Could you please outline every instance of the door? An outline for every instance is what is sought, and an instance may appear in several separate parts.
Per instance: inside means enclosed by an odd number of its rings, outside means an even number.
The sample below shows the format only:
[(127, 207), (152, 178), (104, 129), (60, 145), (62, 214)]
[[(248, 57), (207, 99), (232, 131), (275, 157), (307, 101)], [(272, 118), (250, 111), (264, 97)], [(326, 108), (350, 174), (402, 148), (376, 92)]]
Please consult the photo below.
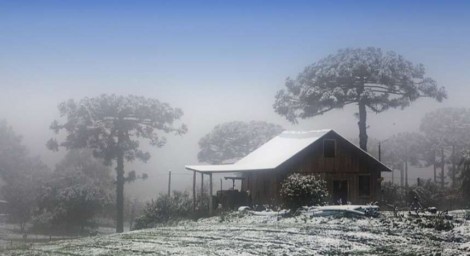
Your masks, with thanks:
[(346, 204), (348, 200), (348, 184), (347, 180), (334, 180), (333, 183), (333, 202), (337, 204)]

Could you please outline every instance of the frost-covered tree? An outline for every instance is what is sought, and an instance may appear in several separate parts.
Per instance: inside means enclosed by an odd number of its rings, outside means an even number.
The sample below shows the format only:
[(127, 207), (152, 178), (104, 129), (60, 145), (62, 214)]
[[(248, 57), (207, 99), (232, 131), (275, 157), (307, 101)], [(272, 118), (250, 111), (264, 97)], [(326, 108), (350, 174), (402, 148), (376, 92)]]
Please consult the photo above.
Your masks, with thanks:
[(150, 153), (142, 150), (139, 143), (145, 140), (149, 141), (151, 145), (161, 147), (167, 142), (161, 133), (172, 133), (180, 135), (185, 133), (187, 129), (185, 125), (179, 125), (175, 123), (184, 114), (179, 108), (172, 108), (169, 104), (161, 102), (155, 99), (130, 95), (128, 96), (102, 95), (94, 98), (85, 98), (79, 101), (69, 100), (59, 104), (59, 110), (61, 117), (65, 118), (65, 122), (54, 121), (51, 125), (51, 129), (58, 133), (62, 130), (67, 134), (63, 142), (58, 143), (54, 138), (48, 142), (48, 147), (53, 150), (57, 150), (60, 145), (66, 149), (83, 148), (90, 148), (94, 156), (103, 159), (105, 164), (110, 164), (116, 160), (116, 184), (117, 232), (123, 232), (123, 214), (124, 184), (126, 180), (124, 173), (124, 161), (132, 161), (136, 159), (146, 161), (150, 158)]
[(111, 175), (111, 169), (93, 157), (90, 150), (86, 149), (75, 149), (68, 152), (64, 159), (56, 165), (55, 170), (41, 188), (37, 197), (37, 207), (35, 213), (35, 224), (44, 227), (54, 227), (54, 229), (65, 228), (75, 228), (79, 227), (81, 231), (87, 226), (93, 224), (89, 221), (111, 203), (113, 186), (114, 181)]
[(14, 132), (14, 130), (9, 126), (5, 120), (0, 120), (0, 170), (1, 178), (6, 182), (10, 179), (15, 177), (20, 171), (26, 169), (21, 165), (25, 164), (23, 160), (27, 157), (28, 153), (26, 147), (21, 143), (22, 138)]
[(5, 121), (0, 121), (0, 173), (1, 183), (0, 192), (2, 199), (6, 200), (8, 204), (7, 210), (10, 221), (19, 225), (20, 229), (23, 231), (26, 223), (31, 219), (33, 209), (36, 205), (36, 198), (37, 192), (49, 171), (46, 165), (41, 162), (39, 158), (30, 157), (25, 146), (21, 143), (21, 139)]
[(421, 134), (413, 132), (405, 132), (403, 133), (399, 133), (391, 137), (385, 141), (382, 145), (382, 161), (392, 168), (400, 170), (401, 178), (401, 185), (408, 186), (408, 165), (420, 166), (420, 161), (424, 158), (423, 153), (426, 145), (424, 136)]
[(328, 201), (328, 194), (326, 185), (326, 181), (322, 180), (320, 177), (313, 175), (306, 175), (295, 173), (289, 176), (282, 182), (280, 192), (281, 199), (283, 200), (285, 206), (292, 210), (295, 210), (302, 206), (323, 205)]
[(444, 145), (455, 145), (464, 146), (470, 144), (470, 109), (462, 108), (442, 108), (431, 112), (427, 113), (421, 121), (420, 130), (437, 144)]
[(470, 150), (465, 150), (463, 153), (461, 160), (459, 164), (460, 167), (462, 171), (461, 174), (461, 186), (460, 188), (462, 195), (463, 198), (466, 203), (470, 202)]
[(235, 121), (216, 125), (212, 131), (199, 140), (199, 144), (200, 150), (198, 154), (198, 159), (200, 162), (204, 162), (212, 164), (218, 164), (236, 161), (250, 153), (283, 131), (281, 126), (266, 122), (260, 121), (243, 122), (239, 121)]
[[(443, 108), (427, 113), (424, 117), (421, 122), (420, 128), (430, 143), (430, 148), (434, 148), (433, 152), (430, 152), (430, 158), (432, 161), (433, 154), (437, 154), (435, 158), (439, 159), (444, 158), (444, 163), (451, 163), (451, 166), (449, 170), (449, 175), (452, 181), (452, 184), (455, 185), (458, 174), (457, 162), (462, 154), (463, 150), (467, 149), (470, 145), (470, 110), (463, 108)], [(443, 164), (442, 167), (442, 174), (444, 171)]]
[(360, 148), (367, 150), (367, 108), (378, 114), (390, 108), (405, 108), (420, 97), (428, 97), (433, 98), (440, 102), (447, 96), (444, 87), (439, 88), (434, 80), (425, 76), (424, 66), (420, 64), (415, 65), (400, 55), (392, 51), (384, 53), (380, 48), (371, 47), (363, 49), (343, 49), (307, 67), (295, 79), (287, 78), (286, 83), (286, 88), (278, 91), (274, 105), (275, 111), (295, 123), (298, 118), (307, 118), (319, 115), (334, 109), (340, 109), (350, 104), (356, 104), (358, 108)]

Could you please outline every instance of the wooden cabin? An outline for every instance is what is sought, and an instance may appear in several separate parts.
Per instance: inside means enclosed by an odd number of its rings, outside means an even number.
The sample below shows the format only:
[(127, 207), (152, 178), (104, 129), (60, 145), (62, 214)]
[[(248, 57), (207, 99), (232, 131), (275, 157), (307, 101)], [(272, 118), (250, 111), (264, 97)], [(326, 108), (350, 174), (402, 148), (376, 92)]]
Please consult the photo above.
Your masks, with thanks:
[(213, 173), (237, 173), (242, 178), (242, 190), (248, 192), (253, 204), (275, 204), (279, 202), (279, 193), (283, 180), (292, 173), (312, 174), (321, 176), (327, 183), (328, 190), (331, 197), (331, 203), (343, 203), (363, 204), (380, 200), (381, 193), (380, 185), (382, 180), (381, 171), (392, 171), (375, 158), (332, 130), (318, 130), (316, 131), (286, 131), (277, 136), (234, 164), (226, 165), (206, 165), (186, 166), (186, 170), (208, 174), (211, 178)]

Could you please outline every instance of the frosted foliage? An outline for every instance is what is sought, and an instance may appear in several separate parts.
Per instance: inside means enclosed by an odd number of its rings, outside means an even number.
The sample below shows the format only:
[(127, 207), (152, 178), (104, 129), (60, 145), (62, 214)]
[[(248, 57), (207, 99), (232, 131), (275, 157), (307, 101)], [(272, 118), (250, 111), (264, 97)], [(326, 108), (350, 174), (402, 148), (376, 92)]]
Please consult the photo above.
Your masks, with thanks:
[(468, 208), (470, 200), (470, 150), (464, 150), (466, 151), (462, 152), (462, 156), (459, 165), (461, 169), (461, 175), (460, 179), (461, 183), (460, 187), (462, 195), (466, 203), (467, 208)]
[[(67, 149), (90, 148), (94, 157), (105, 159), (104, 163), (108, 165), (116, 160), (116, 188), (117, 232), (123, 232), (123, 200), (125, 176), (124, 162), (136, 160), (147, 161), (150, 157), (150, 153), (141, 149), (140, 142), (147, 141), (153, 146), (161, 147), (167, 142), (161, 133), (172, 133), (180, 135), (187, 131), (187, 127), (183, 124), (176, 124), (183, 114), (182, 109), (172, 108), (168, 103), (163, 103), (155, 99), (131, 95), (126, 96), (108, 95), (104, 94), (98, 97), (84, 98), (79, 101), (69, 100), (60, 104), (59, 109), (61, 117), (66, 120), (64, 122), (54, 121), (50, 128), (56, 132), (65, 131), (66, 136), (62, 143), (53, 138), (47, 142), (48, 149), (58, 150), (59, 145)], [(135, 173), (129, 172), (127, 177), (131, 180), (135, 178)]]
[(93, 158), (90, 152), (86, 150), (71, 150), (61, 162), (56, 165), (56, 169), (46, 182), (43, 183), (36, 197), (37, 205), (35, 212), (34, 224), (39, 227), (46, 227), (55, 226), (55, 228), (70, 226), (84, 226), (88, 224), (90, 219), (103, 209), (104, 206), (111, 203), (112, 195), (112, 191), (114, 181), (111, 177), (111, 170), (103, 165), (101, 162)]
[(200, 162), (204, 162), (212, 164), (218, 164), (230, 162), (234, 162), (247, 155), (274, 137), (280, 134), (283, 130), (282, 126), (260, 121), (245, 122), (235, 121), (218, 125), (209, 133), (199, 140), (200, 151), (198, 154), (198, 158)]
[(4, 121), (0, 120), (0, 194), (2, 199), (8, 202), (8, 207), (2, 210), (9, 221), (19, 224), (21, 230), (25, 228), (25, 224), (29, 221), (32, 211), (35, 206), (35, 197), (43, 179), (44, 179), (49, 171), (48, 167), (36, 157), (31, 157), (26, 148), (21, 141), (21, 136), (17, 135), (11, 127)]
[(430, 148), (424, 136), (418, 133), (405, 132), (403, 133), (399, 133), (393, 136), (388, 139), (383, 143), (382, 152), (382, 161), (388, 165), (396, 169), (401, 169), (405, 161), (413, 165), (419, 165), (421, 160), (425, 160), (425, 152)]
[(343, 49), (307, 67), (295, 79), (287, 78), (285, 89), (278, 91), (274, 105), (275, 111), (295, 123), (298, 118), (305, 118), (321, 114), (335, 108), (341, 108), (348, 104), (362, 102), (373, 111), (380, 112), (390, 108), (405, 107), (420, 97), (431, 97), (440, 101), (446, 97), (446, 93), (443, 87), (438, 87), (434, 80), (425, 76), (424, 66), (420, 64), (415, 65), (394, 52), (384, 52), (379, 48), (369, 48), (363, 49)]
[(167, 140), (161, 136), (160, 132), (182, 134), (188, 130), (185, 125), (174, 124), (184, 115), (181, 109), (171, 107), (168, 103), (162, 103), (155, 99), (130, 95), (128, 96), (103, 95), (94, 98), (85, 98), (79, 101), (69, 100), (62, 103), (58, 106), (61, 116), (67, 120), (62, 123), (55, 121), (51, 124), (51, 129), (58, 133), (61, 129), (66, 131), (67, 137), (62, 143), (58, 144), (54, 138), (48, 142), (49, 149), (57, 149), (59, 145), (68, 149), (81, 148), (91, 148), (95, 156), (102, 158), (107, 162), (115, 159), (118, 151), (124, 152), (124, 157), (130, 161), (136, 159), (145, 161), (150, 158), (150, 154), (139, 149), (139, 139), (147, 139), (153, 146), (163, 146)]
[(328, 195), (326, 186), (326, 182), (319, 177), (314, 175), (305, 175), (294, 173), (286, 178), (283, 182), (281, 186), (280, 195), (283, 200), (285, 205), (289, 208), (294, 210), (301, 206), (324, 205), (328, 199)]
[(461, 147), (465, 147), (469, 145), (470, 139), (470, 110), (463, 108), (442, 108), (426, 114), (422, 120), (420, 128), (423, 133), (434, 143), (441, 146), (446, 146), (453, 145)]

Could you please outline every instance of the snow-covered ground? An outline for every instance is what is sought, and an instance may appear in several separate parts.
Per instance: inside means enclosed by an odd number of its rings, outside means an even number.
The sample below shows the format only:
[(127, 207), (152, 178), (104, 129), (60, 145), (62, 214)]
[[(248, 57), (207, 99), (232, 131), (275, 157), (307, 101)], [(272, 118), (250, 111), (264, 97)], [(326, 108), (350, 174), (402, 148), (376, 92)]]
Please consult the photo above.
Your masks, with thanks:
[(250, 216), (234, 213), (227, 215), (200, 220), (196, 222), (190, 221), (181, 222), (177, 225), (110, 235), (60, 241), (42, 244), (34, 244), (25, 248), (5, 250), (0, 252), (3, 255), (356, 255), (463, 255), (470, 254), (470, 222), (463, 221), (450, 231), (438, 231), (428, 228), (419, 228), (414, 222), (404, 218), (366, 218), (362, 219), (315, 217), (282, 218), (275, 216)]

